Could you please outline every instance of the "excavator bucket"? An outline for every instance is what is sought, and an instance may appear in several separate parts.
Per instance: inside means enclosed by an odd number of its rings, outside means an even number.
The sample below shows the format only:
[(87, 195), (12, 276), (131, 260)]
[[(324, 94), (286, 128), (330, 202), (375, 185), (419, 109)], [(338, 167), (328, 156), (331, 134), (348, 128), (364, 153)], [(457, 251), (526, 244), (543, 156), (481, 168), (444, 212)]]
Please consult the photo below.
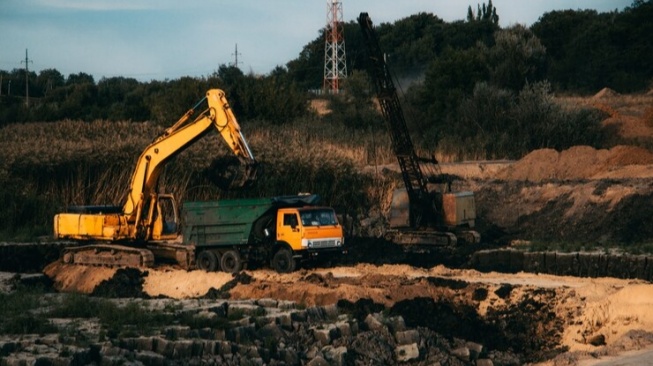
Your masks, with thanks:
[(253, 161), (249, 161), (233, 156), (225, 156), (214, 159), (206, 172), (208, 179), (217, 186), (223, 190), (234, 190), (251, 187), (256, 181), (260, 173), (261, 167), (260, 163)]

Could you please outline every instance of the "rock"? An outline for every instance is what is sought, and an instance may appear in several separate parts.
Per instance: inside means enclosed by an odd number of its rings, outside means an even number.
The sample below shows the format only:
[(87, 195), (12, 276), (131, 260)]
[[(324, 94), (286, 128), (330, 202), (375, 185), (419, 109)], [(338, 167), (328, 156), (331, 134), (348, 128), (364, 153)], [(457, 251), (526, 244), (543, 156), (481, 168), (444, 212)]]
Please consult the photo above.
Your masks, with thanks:
[(466, 346), (469, 350), (471, 359), (477, 359), (483, 350), (483, 346), (480, 344), (473, 342), (468, 342), (467, 341)]
[(419, 349), (416, 343), (410, 343), (412, 344), (401, 345), (395, 348), (395, 357), (398, 362), (406, 362), (411, 360), (418, 359), (420, 355), (419, 353)]
[(337, 304), (333, 304), (331, 305), (327, 305), (323, 307), (324, 311), (325, 314), (328, 319), (335, 319), (339, 316), (339, 312)]
[(321, 356), (317, 356), (313, 358), (308, 362), (307, 361), (306, 366), (329, 366), (329, 363)]
[(246, 316), (242, 318), (241, 319), (230, 322), (233, 326), (248, 326), (252, 322), (252, 318), (248, 316)]
[(326, 312), (324, 308), (322, 307), (316, 306), (318, 307), (310, 307), (306, 309), (306, 313), (310, 321), (321, 321), (326, 319)]
[(275, 308), (277, 307), (279, 303), (278, 300), (269, 298), (265, 298), (261, 299), (258, 299), (256, 302), (257, 305), (267, 308)]
[(262, 339), (269, 338), (273, 339), (280, 340), (285, 336), (283, 330), (276, 324), (271, 323), (264, 326), (257, 331), (257, 336)]
[(216, 344), (216, 351), (217, 353), (218, 351), (221, 356), (228, 356), (232, 354), (233, 352), (232, 347), (233, 349), (231, 342), (227, 341), (217, 341)]
[(476, 366), (492, 366), (494, 365), (492, 360), (488, 359), (478, 359), (476, 362)]
[(459, 359), (466, 362), (470, 361), (470, 352), (469, 348), (465, 347), (461, 347), (455, 349), (451, 351), (452, 355), (453, 355)]
[(252, 338), (251, 336), (255, 335), (255, 324), (250, 324), (246, 325), (232, 328), (227, 331), (227, 339), (236, 343), (240, 343), (244, 341)]
[(256, 346), (249, 346), (239, 345), (237, 346), (239, 355), (248, 359), (253, 359), (260, 358), (260, 355)]
[(296, 351), (291, 349), (286, 349), (279, 351), (280, 359), (280, 360), (284, 362), (288, 365), (294, 365), (299, 364), (299, 357)]
[(154, 350), (153, 345), (154, 341), (154, 337), (140, 337), (135, 339), (135, 345), (137, 350), (143, 351), (147, 351), (149, 352)]
[(193, 340), (182, 340), (173, 342), (173, 347), (172, 358), (177, 359), (186, 359), (192, 357), (193, 344)]
[[(165, 339), (157, 336), (153, 342), (153, 351), (164, 356), (168, 357), (172, 356), (172, 347), (171, 342)], [(102, 351), (103, 354), (106, 354), (106, 352)]]
[(321, 329), (313, 328), (312, 330), (314, 338), (318, 342), (323, 346), (329, 345), (331, 342), (330, 330), (328, 329)]
[(403, 345), (405, 345), (413, 343), (418, 343), (419, 341), (419, 333), (418, 331), (413, 329), (414, 330), (400, 331), (396, 332), (395, 334), (395, 338), (398, 344)]
[(368, 314), (364, 321), (368, 328), (373, 331), (378, 331), (384, 329), (385, 327), (378, 319), (371, 314)]
[(342, 366), (347, 364), (347, 352), (348, 352), (347, 348), (343, 346), (335, 348), (331, 346), (327, 346), (321, 349), (326, 359), (331, 365)]
[(218, 306), (214, 306), (207, 309), (209, 311), (214, 313), (218, 316), (222, 318), (226, 317), (227, 315), (228, 304), (229, 303), (225, 302), (224, 303)]
[(305, 311), (294, 311), (290, 313), (291, 320), (294, 322), (303, 322), (307, 321), (307, 312)]
[(277, 308), (279, 308), (281, 310), (290, 310), (295, 309), (297, 308), (297, 304), (293, 301), (285, 300), (277, 300), (278, 303)]
[(206, 356), (213, 356), (219, 354), (218, 350), (216, 346), (217, 342), (213, 340), (204, 340), (203, 342), (202, 340), (203, 355)]
[(599, 346), (606, 345), (605, 338), (606, 337), (602, 334), (598, 334), (588, 338), (587, 343), (588, 343), (594, 346)]
[(146, 365), (161, 366), (165, 365), (167, 360), (164, 356), (154, 352), (148, 351), (140, 351), (135, 353), (135, 359)]
[(335, 325), (339, 332), (341, 336), (346, 337), (348, 337), (353, 335), (351, 327), (349, 323), (344, 321), (340, 321), (335, 324)]
[(282, 327), (284, 329), (288, 330), (292, 329), (292, 319), (291, 314), (282, 314), (276, 317), (275, 319), (275, 323)]
[(405, 331), (406, 329), (404, 318), (401, 316), (396, 316), (388, 319), (388, 324), (392, 332), (398, 332)]
[(307, 359), (313, 359), (319, 356), (320, 357), (322, 357), (322, 354), (320, 350), (316, 345), (313, 345), (305, 351), (305, 355)]
[(224, 329), (214, 329), (212, 333), (213, 334), (212, 337), (213, 340), (222, 340), (220, 341), (226, 340), (226, 333)]

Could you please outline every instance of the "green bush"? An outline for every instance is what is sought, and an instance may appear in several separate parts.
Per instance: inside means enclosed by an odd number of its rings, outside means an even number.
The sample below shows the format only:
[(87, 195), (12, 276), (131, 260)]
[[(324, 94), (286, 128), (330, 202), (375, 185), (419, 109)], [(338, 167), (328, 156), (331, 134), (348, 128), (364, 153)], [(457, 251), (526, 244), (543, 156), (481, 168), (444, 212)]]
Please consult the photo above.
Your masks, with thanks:
[(548, 148), (563, 150), (575, 145), (603, 146), (606, 141), (601, 127), (602, 113), (596, 110), (583, 108), (565, 109), (556, 102), (547, 81), (527, 85), (517, 94), (481, 82), (475, 86), (473, 95), (462, 102), (453, 124), (458, 127), (442, 140), (441, 148), (447, 153), (462, 156), (472, 153), (478, 158), (479, 154), (491, 159), (500, 158), (517, 159), (535, 149)]

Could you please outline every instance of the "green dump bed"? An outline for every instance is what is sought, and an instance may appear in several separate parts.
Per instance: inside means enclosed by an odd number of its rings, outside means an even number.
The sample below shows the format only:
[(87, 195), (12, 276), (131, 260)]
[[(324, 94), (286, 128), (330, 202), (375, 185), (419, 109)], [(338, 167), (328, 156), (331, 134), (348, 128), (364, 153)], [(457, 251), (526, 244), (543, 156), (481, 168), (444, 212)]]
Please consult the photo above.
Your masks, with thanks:
[(255, 223), (260, 219), (266, 224), (275, 217), (276, 209), (284, 207), (299, 207), (309, 205), (313, 205), (319, 201), (319, 196), (315, 195), (305, 196), (285, 196), (269, 198), (245, 199), (210, 201), (184, 202), (182, 211), (184, 243), (200, 246), (210, 246), (243, 245), (250, 244), (251, 234)]

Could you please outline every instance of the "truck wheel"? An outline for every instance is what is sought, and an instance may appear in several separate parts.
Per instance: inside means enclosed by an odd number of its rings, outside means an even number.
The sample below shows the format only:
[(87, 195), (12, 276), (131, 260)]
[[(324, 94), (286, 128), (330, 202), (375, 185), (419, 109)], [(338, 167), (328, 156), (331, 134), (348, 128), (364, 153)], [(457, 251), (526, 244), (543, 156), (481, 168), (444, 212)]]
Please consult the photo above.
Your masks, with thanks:
[(274, 255), (271, 262), (272, 267), (279, 273), (289, 273), (294, 271), (296, 267), (296, 261), (293, 257), (292, 251), (286, 248), (280, 248)]
[(200, 252), (197, 258), (197, 264), (198, 268), (205, 271), (210, 272), (216, 271), (218, 268), (218, 258), (214, 252), (207, 250), (205, 250)]
[(240, 271), (243, 266), (241, 258), (238, 252), (234, 250), (229, 250), (222, 254), (220, 262), (222, 271), (230, 273), (236, 273)]

